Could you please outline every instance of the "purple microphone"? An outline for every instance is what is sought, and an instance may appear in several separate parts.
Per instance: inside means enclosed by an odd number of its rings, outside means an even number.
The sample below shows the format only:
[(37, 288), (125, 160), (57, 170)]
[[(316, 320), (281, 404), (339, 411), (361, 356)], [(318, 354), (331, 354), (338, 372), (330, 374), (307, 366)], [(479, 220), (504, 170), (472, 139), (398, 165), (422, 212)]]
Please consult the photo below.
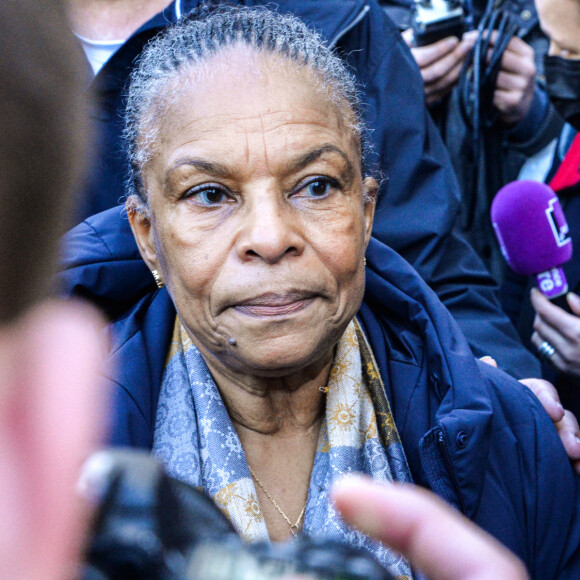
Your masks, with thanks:
[(568, 292), (568, 285), (561, 265), (572, 258), (572, 242), (569, 236), (569, 229), (558, 197), (548, 185), (533, 181), (523, 180), (509, 183), (498, 192), (493, 201), (491, 209), (491, 220), (502, 252), (510, 267), (518, 274), (528, 276), (535, 275), (539, 289), (547, 297), (552, 299)]

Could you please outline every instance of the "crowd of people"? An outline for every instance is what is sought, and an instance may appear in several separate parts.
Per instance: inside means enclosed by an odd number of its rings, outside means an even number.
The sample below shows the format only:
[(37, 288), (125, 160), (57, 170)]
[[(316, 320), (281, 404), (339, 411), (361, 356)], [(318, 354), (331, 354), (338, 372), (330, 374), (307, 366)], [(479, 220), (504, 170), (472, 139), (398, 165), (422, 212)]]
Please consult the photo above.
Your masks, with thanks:
[(3, 226), (0, 296), (3, 390), (0, 400), (0, 481), (4, 482), (0, 576), (10, 578), (63, 578), (72, 575), (87, 519), (73, 496), (78, 465), (98, 443), (150, 450), (172, 477), (206, 492), (247, 542), (283, 542), (299, 535), (320, 535), (362, 550), (397, 578), (472, 579), (576, 578), (580, 576), (580, 391), (580, 261), (574, 258), (564, 266), (570, 289), (565, 300), (554, 304), (533, 287), (534, 281), (507, 271), (488, 216), (494, 194), (509, 181), (532, 178), (550, 184), (560, 197), (574, 243), (578, 237), (575, 196), (580, 182), (580, 2), (573, 0), (460, 1), (465, 31), (422, 43), (412, 0), (201, 1), (54, 0), (41, 7), (28, 1), (0, 6), (3, 111), (0, 115), (1, 211)]

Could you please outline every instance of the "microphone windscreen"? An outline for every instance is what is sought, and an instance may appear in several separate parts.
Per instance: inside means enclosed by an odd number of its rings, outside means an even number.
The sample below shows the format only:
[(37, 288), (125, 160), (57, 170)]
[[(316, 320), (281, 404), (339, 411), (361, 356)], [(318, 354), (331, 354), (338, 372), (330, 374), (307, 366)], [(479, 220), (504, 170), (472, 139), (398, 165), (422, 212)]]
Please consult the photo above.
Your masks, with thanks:
[(511, 268), (518, 274), (527, 276), (540, 273), (558, 267), (572, 257), (572, 244), (569, 235), (569, 229), (558, 197), (548, 185), (534, 181), (522, 180), (510, 183), (503, 187), (494, 198), (491, 209), (491, 217), (494, 229), (503, 254)]

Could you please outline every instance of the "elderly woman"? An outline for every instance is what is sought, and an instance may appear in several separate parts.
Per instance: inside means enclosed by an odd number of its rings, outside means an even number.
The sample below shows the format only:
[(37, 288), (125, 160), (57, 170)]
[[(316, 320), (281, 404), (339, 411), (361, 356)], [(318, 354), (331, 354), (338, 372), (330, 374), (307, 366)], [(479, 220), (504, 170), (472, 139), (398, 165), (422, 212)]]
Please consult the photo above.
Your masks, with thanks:
[(574, 558), (580, 540), (575, 477), (552, 425), (534, 397), (508, 375), (475, 361), (463, 336), (439, 301), (400, 257), (370, 236), (377, 185), (360, 167), (364, 143), (355, 83), (341, 61), (301, 21), (260, 9), (229, 9), (178, 24), (150, 44), (132, 78), (127, 107), (127, 134), (133, 167), (127, 202), (130, 224), (141, 255), (161, 289), (151, 292), (125, 231), (118, 228), (118, 210), (110, 210), (88, 221), (69, 236), (69, 246), (86, 253), (81, 285), (109, 285), (109, 296), (128, 308), (112, 326), (112, 382), (115, 386), (112, 442), (153, 449), (174, 476), (206, 490), (247, 540), (283, 540), (300, 532), (319, 533), (365, 548), (397, 577), (412, 577), (412, 570), (403, 558), (345, 525), (327, 500), (330, 484), (348, 472), (363, 472), (380, 481), (412, 481), (430, 488), (489, 531), (524, 560), (534, 578), (574, 577), (578, 563)]

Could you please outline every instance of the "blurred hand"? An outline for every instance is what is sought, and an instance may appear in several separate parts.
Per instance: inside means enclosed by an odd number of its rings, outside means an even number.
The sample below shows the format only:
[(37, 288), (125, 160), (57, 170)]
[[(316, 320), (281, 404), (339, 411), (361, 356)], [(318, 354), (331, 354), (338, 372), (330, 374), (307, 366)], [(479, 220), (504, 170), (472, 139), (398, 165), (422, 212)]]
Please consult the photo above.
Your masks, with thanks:
[[(518, 37), (512, 37), (502, 57), (500, 70), (497, 77), (495, 94), (492, 102), (500, 114), (500, 119), (507, 124), (515, 124), (522, 120), (529, 112), (533, 99), (535, 87), (536, 68), (534, 57), (534, 50), (528, 44)], [(492, 47), (496, 39), (497, 34), (493, 33), (491, 43)]]
[(561, 308), (553, 304), (534, 287), (531, 294), (531, 301), (536, 313), (534, 324), (534, 331), (531, 341), (537, 349), (545, 340), (555, 349), (555, 353), (547, 360), (561, 372), (580, 378), (580, 297), (573, 293), (568, 293), (567, 300), (573, 314), (569, 314)]
[(497, 541), (431, 493), (412, 485), (384, 484), (360, 477), (350, 476), (338, 482), (331, 492), (335, 505), (349, 524), (374, 537), (404, 554), (414, 567), (418, 568), (432, 580), (527, 580), (528, 576), (522, 563)]
[(477, 35), (477, 31), (466, 32), (460, 42), (456, 37), (448, 37), (433, 44), (421, 47), (413, 47), (413, 29), (407, 29), (401, 34), (410, 49), (419, 67), (424, 84), (426, 101), (428, 105), (433, 105), (448, 95), (457, 82), (460, 74), (463, 63), (467, 55), (474, 45)]

